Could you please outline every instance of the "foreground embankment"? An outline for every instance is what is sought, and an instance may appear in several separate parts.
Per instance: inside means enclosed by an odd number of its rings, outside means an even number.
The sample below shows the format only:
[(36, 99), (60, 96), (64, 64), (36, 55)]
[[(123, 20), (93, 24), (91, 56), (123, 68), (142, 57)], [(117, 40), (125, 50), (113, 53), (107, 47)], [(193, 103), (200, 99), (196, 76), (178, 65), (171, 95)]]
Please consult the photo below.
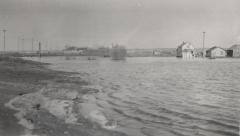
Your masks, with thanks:
[(46, 64), (14, 58), (0, 57), (0, 97), (1, 95), (0, 104), (0, 136), (7, 136), (68, 136), (123, 136), (124, 134), (114, 131), (116, 124), (114, 120), (110, 120), (106, 114), (102, 110), (97, 108), (94, 95), (100, 91), (97, 89), (91, 88), (88, 82), (86, 82), (74, 73), (70, 73), (55, 71), (48, 69)]

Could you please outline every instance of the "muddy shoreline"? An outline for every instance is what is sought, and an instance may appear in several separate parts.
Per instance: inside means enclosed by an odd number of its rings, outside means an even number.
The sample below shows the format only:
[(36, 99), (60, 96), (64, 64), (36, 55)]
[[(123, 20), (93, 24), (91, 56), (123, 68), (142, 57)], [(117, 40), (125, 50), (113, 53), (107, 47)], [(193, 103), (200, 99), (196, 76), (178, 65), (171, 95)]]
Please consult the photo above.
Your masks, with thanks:
[(0, 93), (1, 97), (0, 106), (0, 135), (15, 136), (24, 136), (28, 135), (41, 136), (77, 136), (81, 135), (86, 136), (125, 136), (125, 134), (114, 131), (115, 123), (107, 120), (100, 110), (94, 110), (94, 102), (87, 100), (93, 96), (96, 92), (100, 91), (86, 86), (90, 84), (80, 77), (75, 77), (73, 73), (69, 73), (47, 69), (47, 64), (15, 58), (0, 58), (0, 70), (1, 74), (0, 79)]

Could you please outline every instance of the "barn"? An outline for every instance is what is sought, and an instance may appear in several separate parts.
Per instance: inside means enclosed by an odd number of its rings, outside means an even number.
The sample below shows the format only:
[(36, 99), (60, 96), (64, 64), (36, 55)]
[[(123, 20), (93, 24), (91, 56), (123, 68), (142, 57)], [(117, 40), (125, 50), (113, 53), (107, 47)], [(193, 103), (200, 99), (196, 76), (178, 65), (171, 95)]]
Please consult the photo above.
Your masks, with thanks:
[(206, 57), (213, 58), (222, 58), (227, 56), (227, 55), (226, 51), (222, 48), (215, 46), (211, 48), (206, 51)]

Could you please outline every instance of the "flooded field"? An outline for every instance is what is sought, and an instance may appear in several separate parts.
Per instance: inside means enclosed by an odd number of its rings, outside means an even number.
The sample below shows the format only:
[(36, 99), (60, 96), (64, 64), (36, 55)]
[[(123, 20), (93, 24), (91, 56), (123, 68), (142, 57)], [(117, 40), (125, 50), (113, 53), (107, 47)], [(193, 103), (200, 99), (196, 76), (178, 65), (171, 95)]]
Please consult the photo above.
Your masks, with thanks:
[[(101, 91), (95, 96), (97, 105), (101, 108), (117, 122), (117, 130), (124, 132), (130, 136), (221, 136), (238, 136), (239, 131), (240, 111), (240, 59), (192, 60), (183, 60), (175, 58), (128, 58), (124, 61), (113, 61), (108, 58), (100, 58), (90, 61), (83, 57), (67, 60), (63, 57), (52, 57), (48, 58), (42, 58), (41, 61), (52, 63), (50, 67), (57, 70), (61, 70), (73, 72), (79, 72), (84, 79), (92, 83), (94, 87)], [(38, 61), (38, 58), (33, 59)]]

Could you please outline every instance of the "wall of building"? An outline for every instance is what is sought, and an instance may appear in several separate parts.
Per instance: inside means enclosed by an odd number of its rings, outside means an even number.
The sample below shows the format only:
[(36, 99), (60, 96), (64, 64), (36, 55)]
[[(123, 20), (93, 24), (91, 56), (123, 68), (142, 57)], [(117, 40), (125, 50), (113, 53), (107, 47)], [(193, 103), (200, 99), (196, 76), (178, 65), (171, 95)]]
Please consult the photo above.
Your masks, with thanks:
[(192, 52), (182, 52), (182, 58), (185, 59), (192, 59), (194, 57)]
[(211, 54), (207, 56), (209, 57), (213, 57), (211, 58), (218, 57), (226, 57), (227, 53), (226, 55), (226, 51), (220, 48), (216, 48), (214, 49), (209, 52)]
[(240, 57), (240, 48), (237, 48), (233, 49), (233, 56), (231, 57)]
[(177, 48), (176, 53), (178, 54), (175, 56), (179, 57), (182, 57), (182, 49), (181, 48)]

